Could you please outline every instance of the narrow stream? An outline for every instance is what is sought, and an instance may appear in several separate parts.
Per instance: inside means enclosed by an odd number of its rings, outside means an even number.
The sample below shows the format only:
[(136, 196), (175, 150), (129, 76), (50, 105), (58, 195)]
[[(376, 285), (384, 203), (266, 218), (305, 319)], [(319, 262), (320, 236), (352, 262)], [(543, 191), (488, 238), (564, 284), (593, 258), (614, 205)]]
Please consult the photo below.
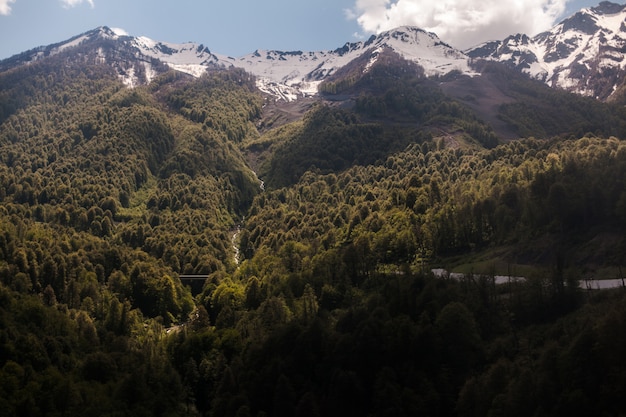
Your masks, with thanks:
[(240, 250), (238, 244), (238, 237), (241, 231), (241, 225), (237, 225), (231, 235), (231, 243), (234, 253), (234, 259), (235, 265), (239, 266), (239, 258)]
[[(238, 243), (238, 239), (244, 220), (245, 222), (245, 216), (240, 224), (235, 226), (235, 228), (231, 232), (231, 244), (233, 249), (234, 255), (234, 262), (236, 266), (239, 266), (240, 260), (239, 258), (240, 254), (240, 249)], [(254, 170), (251, 170), (254, 175), (259, 182), (260, 191), (265, 192), (265, 185), (264, 181), (259, 178)]]

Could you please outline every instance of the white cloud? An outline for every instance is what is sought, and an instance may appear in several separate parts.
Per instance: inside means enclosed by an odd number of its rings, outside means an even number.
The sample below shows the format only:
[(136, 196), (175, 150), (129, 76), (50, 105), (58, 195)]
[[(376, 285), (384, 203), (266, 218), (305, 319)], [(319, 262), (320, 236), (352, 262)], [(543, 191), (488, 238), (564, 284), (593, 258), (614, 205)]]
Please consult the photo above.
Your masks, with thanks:
[(129, 36), (129, 33), (123, 29), (121, 28), (111, 27), (113, 28), (109, 28), (118, 36)]
[(61, 0), (62, 5), (66, 8), (70, 8), (75, 7), (85, 2), (87, 3), (93, 8), (95, 7), (94, 0)]
[(9, 15), (11, 12), (11, 8), (10, 4), (15, 2), (15, 0), (0, 0), (0, 15)]
[(435, 33), (444, 41), (455, 47), (464, 49), (489, 40), (502, 39), (509, 35), (520, 33), (533, 35), (551, 27), (563, 13), (569, 0), (414, 0), (357, 0), (352, 10), (346, 11), (346, 17), (356, 19), (364, 32), (377, 33), (406, 25), (416, 26)]

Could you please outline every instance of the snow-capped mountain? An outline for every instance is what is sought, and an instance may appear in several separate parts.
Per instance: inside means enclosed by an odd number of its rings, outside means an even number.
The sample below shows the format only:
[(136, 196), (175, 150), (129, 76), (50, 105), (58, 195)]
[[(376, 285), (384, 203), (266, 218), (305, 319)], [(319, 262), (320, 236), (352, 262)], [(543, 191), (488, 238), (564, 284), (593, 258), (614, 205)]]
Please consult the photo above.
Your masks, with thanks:
[(0, 72), (20, 65), (24, 65), (66, 52), (70, 60), (81, 59), (91, 59), (99, 63), (105, 63), (113, 67), (127, 86), (132, 87), (150, 82), (156, 75), (171, 68), (195, 76), (200, 76), (209, 67), (213, 65), (222, 65), (221, 58), (211, 53), (204, 45), (192, 43), (178, 44), (155, 41), (146, 37), (136, 37), (130, 36), (120, 29), (113, 29), (106, 27), (100, 27), (62, 42), (37, 48), (17, 55), (0, 62)]
[(583, 9), (555, 26), (550, 30), (531, 37), (521, 34), (510, 36), (502, 41), (488, 42), (466, 51), (467, 55), (473, 58), (493, 60), (506, 63), (553, 87), (557, 87), (580, 94), (606, 100), (623, 82), (623, 78), (626, 73), (626, 5), (603, 2), (596, 7)]
[(202, 44), (192, 43), (180, 44), (156, 41), (145, 37), (130, 36), (121, 30), (100, 27), (60, 43), (33, 49), (0, 62), (0, 72), (18, 65), (23, 65), (50, 56), (66, 53), (74, 60), (77, 55), (111, 65), (128, 87), (149, 83), (155, 76), (171, 68), (197, 77), (212, 67), (234, 67), (241, 68), (256, 76), (259, 89), (278, 98), (289, 101), (317, 94), (319, 84), (356, 60), (370, 62), (361, 70), (366, 71), (385, 49), (421, 66), (426, 75), (443, 75), (455, 70), (464, 74), (477, 75), (472, 68), (474, 61), (482, 59), (502, 62), (550, 85), (580, 94), (606, 99), (622, 86), (626, 70), (626, 6), (603, 1), (596, 7), (584, 9), (563, 21), (548, 31), (532, 37), (521, 34), (511, 36), (501, 41), (488, 42), (463, 52), (455, 49), (440, 40), (436, 35), (414, 27), (402, 27), (373, 36), (365, 42), (347, 43), (336, 50), (316, 52), (259, 50), (241, 57), (232, 57), (214, 53)]
[(143, 55), (158, 59), (175, 69), (196, 76), (211, 66), (235, 67), (243, 69), (257, 77), (257, 86), (263, 91), (282, 99), (290, 101), (302, 96), (317, 95), (317, 88), (320, 83), (339, 69), (365, 54), (371, 54), (373, 61), (382, 48), (389, 48), (408, 60), (415, 62), (424, 68), (426, 75), (442, 75), (454, 70), (466, 73), (472, 73), (466, 55), (442, 42), (436, 35), (413, 27), (402, 27), (371, 37), (367, 42), (347, 43), (342, 47), (331, 51), (306, 52), (294, 51), (258, 50), (250, 54), (237, 58), (212, 53), (202, 46), (193, 43), (180, 45), (153, 41), (144, 37), (132, 38), (131, 42)]
[(382, 49), (387, 48), (397, 53), (405, 59), (412, 61), (423, 67), (426, 75), (442, 75), (455, 70), (464, 73), (472, 73), (466, 55), (441, 41), (436, 35), (414, 27), (401, 27), (370, 38), (367, 42), (347, 43), (342, 47), (332, 51), (302, 52), (258, 51), (237, 59), (227, 58), (225, 61), (236, 67), (240, 67), (257, 76), (259, 86), (262, 90), (289, 100), (293, 99), (300, 95), (309, 95), (317, 93), (317, 86), (325, 79), (354, 60), (365, 55), (368, 56), (372, 65)]
[(247, 55), (236, 58), (213, 53), (202, 44), (190, 43), (179, 44), (157, 41), (144, 37), (133, 37), (120, 30), (100, 27), (63, 42), (35, 49), (0, 62), (0, 71), (16, 65), (21, 65), (75, 48), (87, 49), (91, 54), (95, 50), (98, 59), (115, 67), (121, 79), (130, 87), (149, 82), (159, 73), (168, 67), (197, 77), (211, 67), (239, 67), (256, 76), (258, 87), (263, 91), (285, 100), (293, 100), (300, 96), (316, 95), (318, 84), (352, 61), (367, 54), (372, 64), (381, 50), (387, 48), (423, 67), (427, 75), (442, 75), (454, 70), (471, 74), (467, 56), (443, 42), (434, 34), (412, 27), (403, 27), (374, 36), (365, 42), (347, 43), (342, 47), (332, 51), (303, 52), (298, 50), (288, 52), (259, 50)]

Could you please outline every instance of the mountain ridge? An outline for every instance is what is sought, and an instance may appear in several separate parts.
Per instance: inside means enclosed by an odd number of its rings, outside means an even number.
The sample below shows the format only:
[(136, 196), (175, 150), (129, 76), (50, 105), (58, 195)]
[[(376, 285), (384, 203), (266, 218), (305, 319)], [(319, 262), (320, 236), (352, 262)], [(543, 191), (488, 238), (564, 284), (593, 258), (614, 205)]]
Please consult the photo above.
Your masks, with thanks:
[[(202, 43), (176, 43), (157, 41), (144, 36), (131, 36), (122, 30), (102, 26), (64, 41), (36, 48), (0, 61), (0, 71), (27, 64), (72, 48), (103, 41), (112, 42), (117, 55), (126, 56), (126, 62), (120, 61), (118, 56), (106, 56), (101, 49), (96, 48), (99, 60), (113, 64), (123, 82), (129, 87), (148, 83), (167, 67), (197, 77), (211, 67), (241, 68), (255, 76), (260, 90), (280, 100), (289, 101), (317, 95), (319, 84), (359, 57), (366, 56), (373, 62), (383, 48), (388, 48), (402, 57), (423, 67), (426, 76), (442, 76), (454, 71), (471, 76), (478, 75), (476, 61), (485, 60), (501, 62), (553, 87), (603, 100), (609, 100), (619, 96), (626, 71), (626, 6), (604, 1), (597, 6), (580, 10), (548, 30), (532, 37), (525, 34), (511, 35), (502, 40), (489, 41), (463, 51), (451, 47), (435, 34), (416, 27), (403, 26), (375, 35), (364, 41), (348, 42), (336, 49), (323, 51), (303, 51), (257, 50), (241, 57), (233, 57), (213, 52)], [(159, 68), (157, 60), (167, 66)]]
[(503, 40), (487, 42), (465, 51), (470, 58), (501, 62), (553, 87), (603, 100), (609, 100), (622, 84), (626, 69), (626, 6), (604, 1), (597, 6), (583, 9), (562, 21), (549, 30), (532, 37), (522, 34), (511, 35)]
[(417, 28), (404, 26), (372, 37), (366, 42), (347, 43), (335, 50), (310, 52), (296, 51), (258, 50), (238, 58), (212, 53), (205, 45), (191, 42), (180, 44), (157, 41), (142, 36), (136, 37), (102, 26), (64, 41), (26, 51), (0, 62), (0, 71), (27, 64), (72, 48), (99, 41), (113, 41), (117, 43), (117, 48), (126, 50), (144, 67), (145, 79), (139, 79), (131, 69), (133, 64), (125, 65), (126, 69), (117, 72), (125, 84), (130, 87), (151, 81), (158, 72), (153, 67), (152, 60), (157, 59), (171, 68), (197, 77), (210, 67), (234, 67), (243, 69), (257, 77), (260, 90), (281, 99), (289, 101), (301, 97), (315, 95), (321, 81), (355, 59), (365, 54), (375, 55), (382, 47), (388, 47), (397, 52), (403, 57), (424, 67), (426, 75), (443, 75), (451, 71), (472, 73), (465, 55), (439, 39), (436, 35)]

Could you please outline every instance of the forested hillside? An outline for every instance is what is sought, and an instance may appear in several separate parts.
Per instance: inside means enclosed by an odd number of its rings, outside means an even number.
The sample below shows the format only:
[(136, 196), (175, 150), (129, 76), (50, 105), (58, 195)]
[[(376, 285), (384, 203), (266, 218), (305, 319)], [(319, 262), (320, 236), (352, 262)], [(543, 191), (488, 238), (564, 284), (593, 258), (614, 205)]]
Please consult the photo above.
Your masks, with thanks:
[[(206, 274), (233, 269), (235, 260), (230, 241), (233, 229), (259, 189), (259, 183), (237, 149), (237, 143), (256, 130), (251, 121), (259, 115), (261, 102), (248, 75), (238, 71), (209, 74), (197, 81), (175, 73), (166, 74), (146, 88), (127, 89), (107, 67), (96, 65), (66, 66), (61, 56), (2, 74), (0, 84), (3, 97), (0, 178), (1, 271), (3, 290), (2, 363), (8, 373), (20, 372), (1, 397), (10, 415), (35, 415), (56, 410), (84, 410), (88, 406), (109, 413), (147, 405), (166, 412), (178, 409), (177, 384), (160, 345), (164, 326), (187, 321), (195, 306), (190, 290), (179, 281), (178, 274)], [(138, 397), (125, 389), (135, 378), (147, 383), (146, 371), (159, 387), (149, 386)], [(57, 396), (47, 390), (50, 385), (66, 391), (63, 404), (48, 404)], [(173, 399), (164, 408), (156, 398)]]
[[(471, 97), (452, 99), (439, 86), (447, 80), (427, 80), (415, 66), (386, 55), (361, 78), (350, 70), (322, 86), (325, 95), (299, 120), (260, 132), (270, 101), (256, 90), (254, 78), (239, 70), (214, 70), (197, 79), (174, 72), (163, 73), (147, 86), (128, 89), (114, 70), (90, 58), (70, 60), (61, 54), (0, 73), (0, 416), (334, 416), (357, 415), (509, 416), (620, 415), (626, 412), (624, 337), (626, 294), (622, 288), (593, 294), (578, 287), (581, 279), (622, 277), (626, 244), (626, 143), (621, 136), (621, 108), (604, 105), (576, 113), (590, 124), (571, 123), (570, 133), (554, 112), (555, 96), (519, 81), (508, 92), (524, 105), (501, 108), (509, 123), (536, 137), (504, 142), (471, 105)], [(463, 280), (435, 276), (429, 271), (437, 266), (467, 272)], [(495, 274), (526, 277), (496, 286)], [(563, 95), (563, 111), (578, 112)]]

